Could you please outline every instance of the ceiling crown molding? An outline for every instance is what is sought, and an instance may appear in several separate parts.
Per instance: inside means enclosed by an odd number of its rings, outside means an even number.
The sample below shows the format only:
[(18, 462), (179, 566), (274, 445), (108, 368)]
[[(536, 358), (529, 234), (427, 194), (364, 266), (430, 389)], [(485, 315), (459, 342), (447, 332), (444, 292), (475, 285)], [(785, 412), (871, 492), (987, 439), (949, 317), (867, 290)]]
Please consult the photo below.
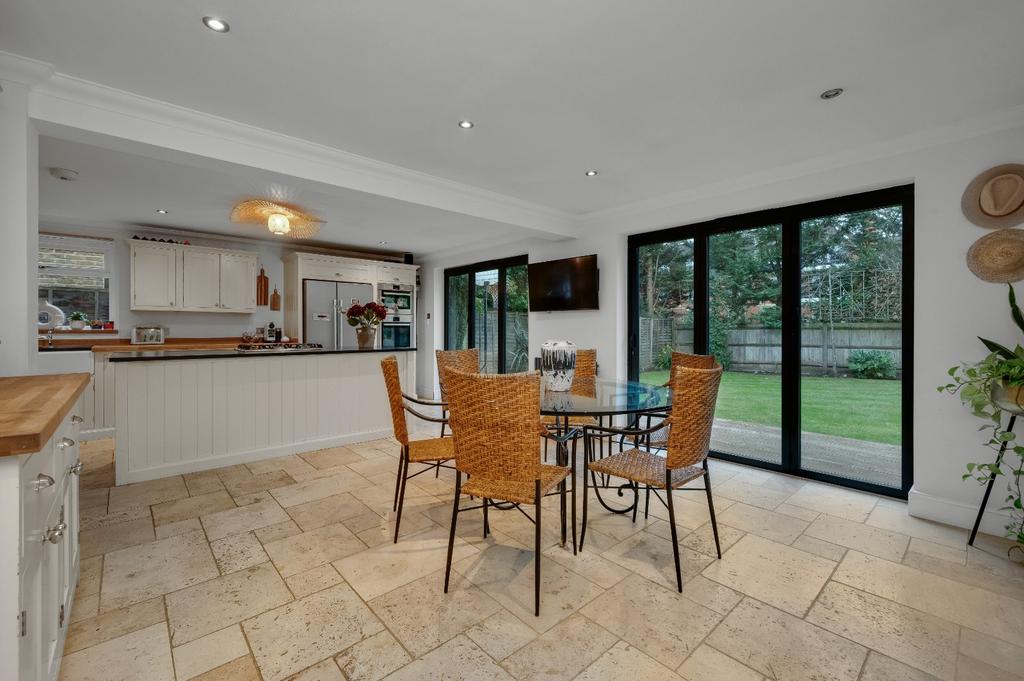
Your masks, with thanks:
[(0, 81), (5, 81), (19, 83), (30, 88), (52, 77), (54, 73), (54, 69), (52, 65), (41, 61), (6, 52), (0, 51)]
[(103, 135), (274, 172), (521, 227), (539, 236), (570, 237), (578, 235), (578, 218), (557, 209), (340, 150), (58, 73), (31, 90), (29, 109), (32, 119), (63, 128)]

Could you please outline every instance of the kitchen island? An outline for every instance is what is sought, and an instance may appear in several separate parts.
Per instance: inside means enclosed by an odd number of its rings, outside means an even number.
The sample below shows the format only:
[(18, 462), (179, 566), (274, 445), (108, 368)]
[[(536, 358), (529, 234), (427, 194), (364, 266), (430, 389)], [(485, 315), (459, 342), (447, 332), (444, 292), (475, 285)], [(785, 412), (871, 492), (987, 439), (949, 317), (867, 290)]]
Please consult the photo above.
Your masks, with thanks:
[(115, 473), (117, 485), (381, 438), (391, 433), (391, 417), (379, 360), (392, 354), (397, 357), (403, 385), (415, 384), (415, 348), (387, 350), (286, 350), (263, 353), (244, 353), (232, 350), (114, 352), (108, 358), (115, 379), (116, 425)]

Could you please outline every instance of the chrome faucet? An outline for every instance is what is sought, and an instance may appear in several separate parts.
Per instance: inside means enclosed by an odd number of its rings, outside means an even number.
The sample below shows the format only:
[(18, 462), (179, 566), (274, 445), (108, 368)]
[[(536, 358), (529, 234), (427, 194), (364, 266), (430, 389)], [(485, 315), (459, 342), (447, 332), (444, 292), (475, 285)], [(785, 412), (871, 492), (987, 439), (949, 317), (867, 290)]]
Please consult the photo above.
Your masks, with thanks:
[(53, 338), (54, 332), (51, 327), (47, 332), (44, 337), (40, 337), (40, 339), (44, 338), (47, 342), (47, 347), (52, 348), (53, 346)]

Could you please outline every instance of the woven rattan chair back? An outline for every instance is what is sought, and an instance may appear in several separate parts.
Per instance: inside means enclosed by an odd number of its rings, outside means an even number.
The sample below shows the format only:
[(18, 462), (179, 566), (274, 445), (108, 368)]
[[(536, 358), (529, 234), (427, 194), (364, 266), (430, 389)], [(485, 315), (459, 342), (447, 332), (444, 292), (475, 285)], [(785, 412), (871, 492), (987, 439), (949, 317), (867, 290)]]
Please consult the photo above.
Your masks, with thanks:
[(673, 370), (669, 383), (673, 394), (673, 406), (667, 421), (669, 428), (666, 464), (669, 469), (681, 468), (701, 463), (708, 453), (716, 403), (723, 368), (716, 364), (714, 369), (701, 369), (682, 366)]
[(446, 376), (448, 405), (454, 442), (456, 467), (460, 471), (486, 480), (523, 482), (537, 480), (541, 472), (538, 442), (540, 410), (540, 375), (536, 373), (502, 375), (478, 374), (449, 369)]
[(386, 386), (393, 424), (394, 434), (395, 439), (404, 446), (409, 444), (408, 430), (405, 415), (404, 403), (399, 376), (397, 359), (393, 356), (388, 356), (381, 361), (381, 366)]
[(470, 373), (478, 373), (480, 369), (479, 358), (479, 349), (474, 348), (459, 350), (439, 350), (435, 351), (436, 360), (440, 390), (443, 398), (447, 393), (445, 375), (448, 368)]
[(592, 379), (596, 377), (597, 369), (597, 353), (596, 349), (578, 349), (576, 353), (576, 361), (574, 378), (587, 379)]
[(683, 367), (699, 369), (713, 369), (716, 365), (716, 358), (712, 355), (700, 355), (674, 351), (671, 356), (670, 377), (677, 367)]

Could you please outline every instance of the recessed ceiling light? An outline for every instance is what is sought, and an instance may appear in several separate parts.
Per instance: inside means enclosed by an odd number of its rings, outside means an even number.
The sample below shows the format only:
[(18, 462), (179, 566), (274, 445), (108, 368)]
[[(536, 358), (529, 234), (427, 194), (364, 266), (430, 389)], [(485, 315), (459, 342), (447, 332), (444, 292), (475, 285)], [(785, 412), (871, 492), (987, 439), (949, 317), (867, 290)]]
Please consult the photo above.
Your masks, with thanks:
[(820, 98), (824, 100), (830, 100), (838, 97), (844, 93), (844, 88), (833, 88), (825, 91), (820, 94)]
[(226, 33), (230, 30), (230, 26), (225, 20), (211, 16), (205, 16), (202, 20), (205, 26), (211, 30), (220, 33)]
[(585, 176), (589, 177), (593, 177), (597, 175), (599, 173), (595, 170), (588, 170), (585, 172)]
[(168, 214), (168, 211), (164, 209), (158, 209), (157, 208), (156, 213), (165, 215)]
[(77, 180), (79, 173), (76, 171), (71, 169), (56, 167), (51, 167), (49, 170), (49, 174), (56, 179), (64, 181), (73, 181)]
[(459, 127), (463, 129), (470, 129), (474, 127), (474, 122), (467, 120), (460, 120), (458, 123)]

